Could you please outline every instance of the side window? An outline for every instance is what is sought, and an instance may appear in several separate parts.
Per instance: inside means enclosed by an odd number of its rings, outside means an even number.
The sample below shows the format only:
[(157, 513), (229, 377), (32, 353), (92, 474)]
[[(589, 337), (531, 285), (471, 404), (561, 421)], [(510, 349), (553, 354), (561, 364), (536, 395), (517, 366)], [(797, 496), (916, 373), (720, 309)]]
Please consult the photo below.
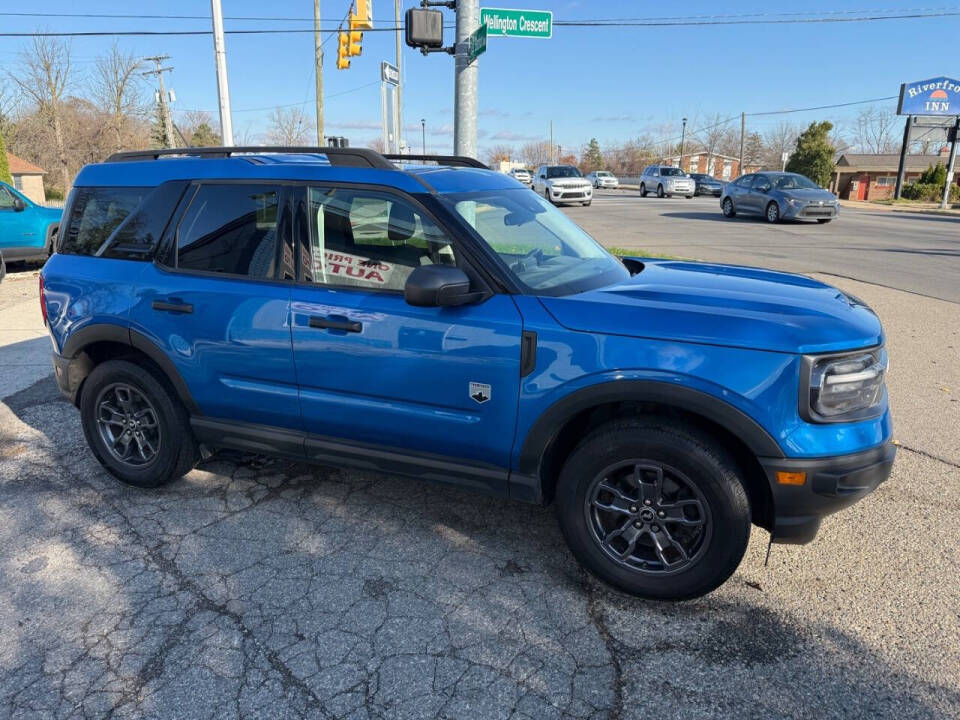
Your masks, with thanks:
[(61, 230), (58, 251), (64, 254), (97, 255), (113, 232), (139, 205), (152, 188), (132, 187), (108, 187), (94, 188), (81, 187), (73, 189), (68, 205), (69, 209), (65, 215), (61, 227), (67, 230)]
[(310, 234), (309, 253), (301, 261), (306, 279), (325, 285), (363, 288), (373, 290), (402, 290), (407, 278), (414, 268), (430, 264), (456, 265), (450, 241), (438, 227), (405, 199), (376, 191), (311, 187), (309, 191), (308, 213)]
[(761, 192), (766, 192), (770, 190), (772, 186), (770, 178), (768, 176), (756, 175), (753, 188)]
[(734, 185), (740, 188), (744, 189), (748, 188), (751, 184), (755, 176), (753, 175), (747, 175), (739, 178), (735, 181)]
[(280, 187), (246, 184), (225, 184), (221, 185), (200, 185), (182, 219), (177, 234), (177, 268), (183, 269), (262, 278), (273, 278), (277, 251), (277, 224)]
[(14, 198), (7, 188), (0, 186), (0, 210), (12, 210), (14, 205)]

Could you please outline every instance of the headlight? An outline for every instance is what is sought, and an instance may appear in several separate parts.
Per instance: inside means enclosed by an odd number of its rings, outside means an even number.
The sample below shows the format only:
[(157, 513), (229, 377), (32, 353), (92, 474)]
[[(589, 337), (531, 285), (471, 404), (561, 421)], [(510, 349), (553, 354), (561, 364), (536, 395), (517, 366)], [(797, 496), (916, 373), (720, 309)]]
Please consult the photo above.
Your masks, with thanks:
[(877, 416), (884, 396), (884, 381), (888, 363), (885, 350), (881, 347), (866, 351), (841, 354), (804, 356), (801, 383), (800, 412), (804, 419), (814, 422), (850, 422)]
[(787, 198), (787, 203), (793, 207), (802, 207), (805, 203), (805, 201), (800, 199), (794, 198)]

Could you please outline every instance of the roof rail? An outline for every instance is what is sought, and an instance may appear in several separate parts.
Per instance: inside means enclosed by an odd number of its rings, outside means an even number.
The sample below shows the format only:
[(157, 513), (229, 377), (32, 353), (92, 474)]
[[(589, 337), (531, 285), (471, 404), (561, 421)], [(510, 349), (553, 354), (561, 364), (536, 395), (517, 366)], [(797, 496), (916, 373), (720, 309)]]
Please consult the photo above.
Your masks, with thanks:
[(382, 156), (388, 160), (399, 161), (435, 161), (438, 165), (442, 165), (454, 167), (469, 167), (485, 169), (490, 169), (487, 165), (473, 158), (465, 156), (447, 155), (409, 154), (385, 154)]
[(225, 158), (240, 154), (321, 154), (326, 155), (331, 165), (345, 167), (364, 167), (396, 170), (396, 166), (376, 151), (364, 148), (317, 147), (305, 146), (232, 146), (230, 147), (205, 147), (171, 148), (118, 152), (108, 157), (107, 162), (154, 160), (167, 156), (184, 156), (204, 158)]

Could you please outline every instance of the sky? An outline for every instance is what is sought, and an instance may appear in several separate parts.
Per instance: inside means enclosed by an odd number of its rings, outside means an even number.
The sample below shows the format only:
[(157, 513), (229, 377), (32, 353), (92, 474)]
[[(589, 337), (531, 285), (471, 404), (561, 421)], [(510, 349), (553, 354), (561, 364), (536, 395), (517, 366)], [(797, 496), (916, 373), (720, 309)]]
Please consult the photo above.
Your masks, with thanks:
[[(479, 62), (479, 145), (481, 158), (491, 146), (547, 139), (552, 121), (555, 143), (576, 151), (593, 136), (608, 147), (645, 133), (658, 138), (679, 130), (685, 116), (691, 133), (714, 117), (851, 102), (897, 95), (901, 82), (960, 73), (955, 47), (960, 31), (960, 15), (945, 17), (842, 23), (703, 25), (680, 27), (555, 27), (552, 39), (491, 38)], [(314, 117), (313, 33), (269, 35), (226, 35), (226, 53), (236, 142), (262, 140), (272, 107), (299, 105)], [(879, 15), (915, 11), (916, 2), (791, 0), (783, 3), (691, 0), (671, 4), (644, 0), (595, 2), (522, 0), (514, 2), (481, 2), (481, 6), (553, 10), (555, 21), (624, 18), (698, 17), (708, 22), (721, 16), (779, 19), (790, 17), (849, 17), (848, 11), (870, 10)], [(380, 61), (395, 62), (395, 35), (390, 32), (365, 33), (362, 53), (348, 70), (335, 70), (336, 34), (326, 34), (324, 78), (326, 133), (346, 135), (357, 146), (380, 135)], [(206, 0), (166, 0), (162, 3), (134, 3), (103, 0), (47, 0), (34, 4), (6, 4), (0, 12), (0, 32), (53, 31), (210, 30), (209, 19), (22, 17), (7, 15), (15, 7), (23, 12), (187, 15), (210, 16)], [(421, 151), (421, 117), (426, 123), (428, 152), (453, 152), (453, 58), (445, 54), (424, 55), (404, 46), (402, 55), (404, 136), (415, 151)], [(165, 80), (175, 91), (174, 118), (188, 110), (208, 110), (216, 121), (218, 107), (212, 36), (117, 37), (120, 49), (144, 56), (167, 54), (174, 69)], [(278, 28), (312, 29), (312, 0), (222, 0), (226, 29)], [(850, 123), (860, 106), (748, 118), (748, 131), (760, 131), (784, 119), (803, 124), (827, 118), (843, 126)], [(115, 38), (79, 37), (70, 40), (78, 86)], [(18, 53), (30, 39), (0, 37), (0, 77), (17, 72)], [(325, 28), (338, 25), (348, 10), (348, 0), (321, 0)], [(394, 22), (393, 0), (372, 0), (375, 25)], [(295, 21), (225, 19), (238, 16), (303, 18)], [(945, 12), (960, 13), (959, 6), (938, 6)], [(895, 111), (895, 99), (879, 104)], [(401, 11), (416, 3), (404, 0)]]

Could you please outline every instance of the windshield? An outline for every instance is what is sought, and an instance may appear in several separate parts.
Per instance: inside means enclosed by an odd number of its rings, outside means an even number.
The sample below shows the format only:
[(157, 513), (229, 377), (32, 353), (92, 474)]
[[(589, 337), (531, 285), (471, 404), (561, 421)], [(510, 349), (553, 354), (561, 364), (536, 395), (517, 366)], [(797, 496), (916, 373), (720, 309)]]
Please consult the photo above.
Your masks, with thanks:
[(780, 190), (801, 189), (820, 189), (818, 185), (806, 177), (798, 174), (787, 174), (776, 178), (775, 187)]
[(670, 167), (665, 167), (661, 169), (661, 176), (682, 176), (686, 174), (679, 168)]
[(611, 175), (609, 172), (605, 171), (597, 171), (596, 174), (599, 177), (607, 177)]
[(631, 275), (624, 266), (562, 212), (543, 198), (527, 189), (518, 189), (441, 195), (496, 253), (521, 286), (535, 294), (557, 296), (581, 292), (627, 279)]
[(548, 179), (553, 178), (569, 178), (582, 177), (581, 173), (576, 167), (570, 166), (556, 166), (546, 168), (546, 176)]

